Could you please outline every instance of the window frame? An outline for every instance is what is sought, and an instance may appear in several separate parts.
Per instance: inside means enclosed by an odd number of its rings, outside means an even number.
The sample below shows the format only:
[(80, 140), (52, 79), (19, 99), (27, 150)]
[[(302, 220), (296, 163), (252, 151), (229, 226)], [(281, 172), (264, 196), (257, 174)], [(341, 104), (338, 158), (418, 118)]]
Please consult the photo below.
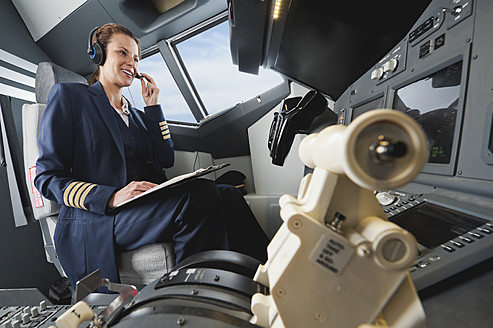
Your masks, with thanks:
[(195, 123), (177, 121), (175, 122), (171, 120), (168, 122), (186, 125), (199, 126), (209, 115), (209, 114), (195, 86), (181, 57), (177, 48), (177, 44), (195, 36), (215, 26), (228, 20), (227, 10), (192, 27), (172, 37), (159, 41), (156, 48), (146, 53), (146, 57), (160, 51), (161, 55), (170, 72), (170, 73), (196, 121)]

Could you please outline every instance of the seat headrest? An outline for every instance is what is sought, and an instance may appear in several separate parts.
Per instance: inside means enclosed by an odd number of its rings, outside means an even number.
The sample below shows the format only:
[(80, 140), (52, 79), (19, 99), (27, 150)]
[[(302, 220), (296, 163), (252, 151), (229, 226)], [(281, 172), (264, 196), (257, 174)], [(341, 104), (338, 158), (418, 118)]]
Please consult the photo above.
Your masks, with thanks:
[(40, 62), (37, 68), (35, 81), (36, 101), (40, 103), (46, 104), (48, 95), (51, 89), (55, 83), (68, 82), (82, 83), (87, 84), (87, 80), (82, 76), (66, 69), (53, 63), (47, 62)]

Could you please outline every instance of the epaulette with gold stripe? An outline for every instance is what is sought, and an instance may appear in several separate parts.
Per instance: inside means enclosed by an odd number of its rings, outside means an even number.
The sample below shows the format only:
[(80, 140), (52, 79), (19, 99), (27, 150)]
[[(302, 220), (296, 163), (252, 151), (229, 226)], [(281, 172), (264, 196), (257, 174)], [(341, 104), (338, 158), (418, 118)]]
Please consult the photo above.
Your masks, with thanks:
[(70, 183), (68, 187), (64, 190), (63, 201), (66, 206), (78, 208), (82, 209), (87, 210), (85, 204), (85, 200), (90, 191), (96, 186), (96, 184), (84, 182), (76, 181)]
[(161, 121), (163, 122), (159, 122), (160, 127), (163, 138), (163, 140), (166, 140), (170, 138), (171, 137), (169, 129), (167, 122), (168, 121)]

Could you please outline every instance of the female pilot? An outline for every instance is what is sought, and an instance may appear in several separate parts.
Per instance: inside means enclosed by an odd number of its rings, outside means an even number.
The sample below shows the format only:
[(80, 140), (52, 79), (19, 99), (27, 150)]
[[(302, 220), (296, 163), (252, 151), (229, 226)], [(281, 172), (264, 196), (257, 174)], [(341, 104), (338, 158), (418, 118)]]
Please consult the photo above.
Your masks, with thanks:
[(122, 95), (122, 88), (130, 86), (136, 76), (140, 55), (140, 43), (127, 28), (116, 24), (106, 24), (91, 33), (95, 60), (98, 66), (87, 85), (74, 83), (56, 84), (51, 90), (41, 122), (38, 143), (40, 148), (35, 185), (42, 195), (62, 205), (55, 231), (55, 245), (62, 265), (72, 285), (78, 280), (97, 269), (101, 269), (101, 275), (115, 282), (119, 281), (115, 253), (134, 249), (149, 243), (173, 241), (177, 262), (196, 252), (214, 249), (232, 249), (265, 261), (268, 240), (239, 191), (232, 186), (216, 185), (213, 181), (199, 179), (143, 197), (129, 206), (124, 207), (115, 214), (109, 215), (108, 210), (164, 181), (164, 169), (174, 165), (174, 147), (167, 124), (158, 101), (159, 90), (153, 78), (145, 73), (141, 79), (142, 95), (147, 106), (141, 111), (134, 108)]

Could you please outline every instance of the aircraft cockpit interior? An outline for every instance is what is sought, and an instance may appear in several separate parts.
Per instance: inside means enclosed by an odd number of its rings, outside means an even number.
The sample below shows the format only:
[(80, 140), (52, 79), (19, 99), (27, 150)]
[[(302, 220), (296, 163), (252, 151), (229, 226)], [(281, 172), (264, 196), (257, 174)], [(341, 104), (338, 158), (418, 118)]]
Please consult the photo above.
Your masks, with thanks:
[[(0, 240), (2, 270), (0, 274), (0, 328), (155, 327), (249, 327), (298, 328), (302, 327), (393, 328), (490, 327), (493, 317), (490, 308), (493, 291), (493, 2), (486, 0), (355, 1), (255, 0), (4, 0), (0, 5)], [(99, 163), (71, 154), (83, 146), (76, 136), (85, 133), (95, 152), (111, 154), (109, 142), (82, 128), (91, 118), (79, 120), (62, 111), (58, 118), (48, 113), (62, 84), (90, 89), (103, 68), (111, 42), (99, 44), (100, 28), (114, 22), (130, 30), (139, 52), (119, 74), (130, 81), (121, 88), (122, 108), (114, 105), (104, 82), (95, 81), (127, 126), (142, 124), (149, 135), (147, 109), (160, 107), (157, 138), (170, 144), (175, 164), (159, 168), (164, 180), (113, 207), (114, 195), (123, 188), (117, 185), (100, 218), (115, 220), (119, 212), (203, 178), (239, 191), (268, 241), (265, 261), (227, 247), (207, 249), (181, 259), (175, 236), (127, 249), (117, 245), (115, 235), (106, 241), (96, 238), (103, 230), (88, 230), (90, 191), (99, 188), (98, 172), (67, 186), (59, 200), (41, 179), (55, 171), (46, 167), (47, 143), (46, 120), (70, 122), (59, 135), (76, 137), (62, 142), (71, 152), (59, 156), (72, 165), (62, 176), (71, 178), (83, 163), (97, 171)], [(71, 255), (58, 244), (68, 229), (66, 213), (76, 213), (73, 225), (81, 225), (63, 241), (84, 237), (97, 248), (76, 247)], [(122, 166), (135, 156), (127, 151), (134, 140), (122, 141)], [(114, 165), (110, 178), (131, 181), (130, 172), (124, 179)], [(117, 279), (109, 279), (106, 262), (115, 264)], [(73, 263), (78, 263), (85, 273), (73, 279)], [(224, 213), (235, 224), (240, 208)], [(253, 250), (261, 241), (250, 237), (247, 244)], [(102, 268), (92, 268), (95, 259), (102, 260)], [(149, 101), (156, 84), (159, 97)], [(119, 130), (126, 131), (117, 114)], [(108, 253), (108, 245), (114, 245), (115, 253)], [(147, 160), (145, 170), (155, 164)]]

